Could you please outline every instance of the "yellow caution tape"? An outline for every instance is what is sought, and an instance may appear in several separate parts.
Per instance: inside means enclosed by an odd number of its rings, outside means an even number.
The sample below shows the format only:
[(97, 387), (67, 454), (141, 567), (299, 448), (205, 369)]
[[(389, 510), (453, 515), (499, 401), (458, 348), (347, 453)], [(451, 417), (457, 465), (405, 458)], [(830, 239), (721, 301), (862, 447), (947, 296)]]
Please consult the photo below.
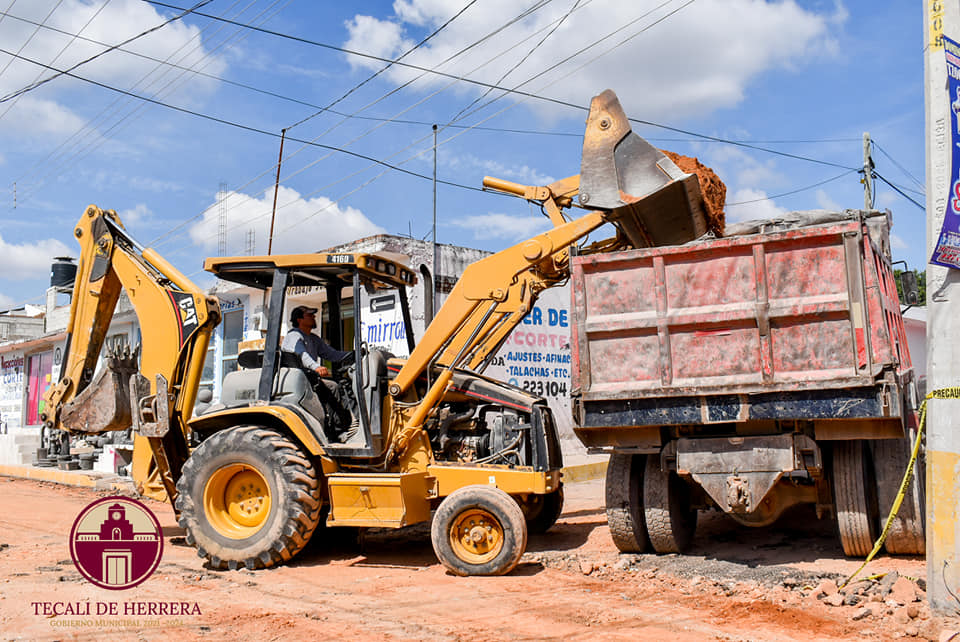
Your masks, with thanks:
[(888, 516), (884, 527), (872, 550), (863, 563), (839, 588), (844, 588), (861, 572), (880, 550), (887, 536), (904, 498), (912, 478), (922, 439), (925, 426), (927, 401), (931, 399), (960, 399), (960, 387), (950, 387), (935, 390), (927, 394), (920, 408), (920, 418), (916, 438), (912, 449), (911, 456), (897, 495)]

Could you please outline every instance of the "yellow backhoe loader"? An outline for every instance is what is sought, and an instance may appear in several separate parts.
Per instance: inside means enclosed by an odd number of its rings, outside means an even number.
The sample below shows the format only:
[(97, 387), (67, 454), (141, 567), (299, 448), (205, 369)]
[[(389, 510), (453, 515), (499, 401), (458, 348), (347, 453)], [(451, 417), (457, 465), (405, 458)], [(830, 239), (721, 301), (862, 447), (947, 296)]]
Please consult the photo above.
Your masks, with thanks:
[[(193, 411), (211, 332), (220, 319), (219, 305), (151, 249), (142, 248), (125, 232), (115, 212), (89, 206), (74, 230), (81, 247), (61, 380), (48, 391), (45, 420), (49, 428), (85, 434), (135, 427), (134, 479), (145, 493), (156, 479), (174, 506), (189, 541), (214, 568), (265, 568), (290, 559), (304, 547), (325, 514), (326, 526), (401, 527), (432, 519), (431, 538), (437, 557), (452, 573), (491, 575), (512, 571), (525, 549), (528, 531), (545, 531), (558, 519), (562, 506), (561, 455), (553, 417), (543, 399), (481, 374), (510, 333), (531, 309), (540, 292), (567, 279), (572, 246), (607, 222), (617, 227), (616, 237), (580, 250), (593, 252), (694, 239), (706, 230), (697, 177), (682, 173), (667, 157), (632, 133), (616, 97), (609, 90), (594, 99), (587, 124), (581, 175), (534, 188), (485, 177), (484, 186), (541, 203), (554, 228), (468, 266), (420, 341), (414, 344), (405, 288), (415, 283), (415, 275), (404, 265), (374, 254), (310, 254), (210, 258), (203, 267), (221, 279), (264, 290), (269, 301), (265, 349), (239, 354), (241, 369), (224, 377), (220, 402), (195, 415)], [(351, 362), (335, 374), (356, 398), (359, 431), (344, 444), (330, 433), (330, 411), (321, 402), (308, 375), (280, 349), (284, 306), (289, 287), (321, 287), (326, 291), (331, 323), (327, 338), (334, 348), (351, 350)], [(362, 291), (397, 291), (410, 348), (407, 360), (363, 344), (358, 332), (351, 347), (342, 345), (341, 301), (345, 290), (357, 302)], [(106, 368), (93, 377), (103, 342), (121, 288), (126, 291), (141, 323), (140, 356), (108, 355)], [(568, 221), (561, 209), (576, 205), (589, 210), (584, 216)], [(690, 215), (666, 222), (659, 213), (679, 210)]]

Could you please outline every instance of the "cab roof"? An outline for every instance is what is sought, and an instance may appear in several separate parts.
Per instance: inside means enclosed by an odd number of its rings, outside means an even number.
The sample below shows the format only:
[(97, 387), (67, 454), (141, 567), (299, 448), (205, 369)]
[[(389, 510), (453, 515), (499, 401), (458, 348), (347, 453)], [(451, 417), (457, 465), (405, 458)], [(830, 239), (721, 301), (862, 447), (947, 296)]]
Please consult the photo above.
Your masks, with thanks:
[(289, 270), (288, 287), (325, 285), (339, 281), (343, 284), (351, 283), (354, 272), (359, 271), (363, 279), (376, 287), (389, 288), (412, 286), (417, 282), (416, 276), (410, 269), (395, 261), (375, 254), (361, 253), (314, 253), (308, 254), (273, 255), (228, 257), (210, 257), (205, 260), (204, 269), (227, 281), (261, 289), (272, 287), (274, 273), (279, 269)]

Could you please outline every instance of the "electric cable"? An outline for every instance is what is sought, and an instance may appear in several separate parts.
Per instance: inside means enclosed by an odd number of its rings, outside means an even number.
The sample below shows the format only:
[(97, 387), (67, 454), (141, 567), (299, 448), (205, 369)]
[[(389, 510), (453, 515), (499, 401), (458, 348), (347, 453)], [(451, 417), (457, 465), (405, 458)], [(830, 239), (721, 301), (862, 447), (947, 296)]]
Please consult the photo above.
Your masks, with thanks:
[[(51, 64), (55, 63), (81, 36), (80, 34), (91, 24), (110, 3), (113, 0), (105, 0), (102, 4), (84, 24), (76, 34), (66, 34), (73, 36), (70, 40), (57, 54), (52, 60)], [(1, 121), (19, 101), (19, 96), (17, 99), (13, 100), (0, 115)], [(34, 24), (38, 29), (43, 28), (58, 31), (62, 31), (43, 23), (39, 23), (32, 21), (24, 21)], [(44, 72), (40, 71), (32, 82), (39, 80)], [(6, 18), (8, 14), (4, 12), (0, 19)], [(14, 16), (10, 16), (15, 19), (19, 19)]]
[[(53, 167), (35, 182), (34, 190), (38, 190), (46, 178), (52, 175), (58, 175), (62, 167), (68, 164), (76, 164), (76, 160), (102, 145), (106, 136), (118, 128), (143, 109), (145, 104), (141, 102), (136, 108), (122, 116), (105, 130), (99, 133), (98, 137), (81, 149), (73, 153), (71, 158), (67, 158), (66, 154), (71, 153), (69, 149), (59, 154), (65, 158), (58, 165)], [(115, 115), (128, 104), (136, 101), (130, 98), (118, 97), (115, 101), (101, 111), (101, 113), (82, 127), (56, 149), (59, 149), (71, 139), (80, 134), (80, 139), (70, 147), (74, 148), (82, 144), (82, 140), (89, 137), (93, 130), (95, 123), (102, 118), (105, 121), (113, 116), (109, 112), (115, 105), (120, 105), (115, 111)], [(212, 55), (218, 50), (229, 44), (231, 40), (239, 39), (233, 46), (247, 37), (249, 33), (241, 35), (239, 30), (227, 36), (223, 41), (205, 53), (203, 58), (195, 64), (207, 66), (213, 62)], [(143, 85), (143, 89), (148, 89), (162, 80), (167, 72), (162, 72), (155, 78), (147, 82), (151, 75), (159, 71), (165, 61), (159, 61), (162, 63), (146, 74), (132, 87)], [(176, 77), (168, 82), (155, 93), (156, 97), (174, 91), (173, 83), (183, 78), (184, 73), (196, 69), (179, 67), (184, 71)], [(203, 32), (207, 30), (206, 26), (193, 38), (182, 45), (167, 57), (168, 61), (183, 51), (193, 40), (198, 40)], [(256, 15), (254, 19), (268, 20), (283, 9), (278, 9), (272, 16), (262, 17), (283, 0), (275, 0), (271, 5)], [(183, 53), (180, 59), (185, 60), (204, 45), (198, 41), (191, 49)], [(253, 0), (240, 10), (240, 15), (255, 4), (257, 0)], [(213, 32), (209, 37), (213, 37), (226, 27), (221, 27)], [(59, 153), (55, 149), (42, 163)], [(90, 133), (83, 133), (85, 129), (90, 129)], [(240, 4), (238, 0), (233, 6)], [(287, 4), (292, 1), (287, 0)]]
[(88, 58), (77, 63), (65, 70), (59, 70), (53, 75), (32, 83), (21, 89), (6, 95), (0, 99), (1, 104), (35, 89), (63, 75), (70, 75), (70, 72), (120, 47), (157, 31), (167, 25), (191, 13), (196, 9), (212, 2), (212, 0), (200, 0), (194, 7), (187, 9), (158, 25), (146, 30)]
[[(391, 62), (386, 65), (349, 90), (331, 103), (328, 107), (322, 108), (318, 111), (285, 128), (288, 130), (306, 122), (341, 102), (367, 84), (392, 67), (396, 62)], [(411, 47), (397, 58), (396, 61), (400, 61), (418, 49), (442, 31), (471, 7), (475, 4), (477, 0), (470, 0), (466, 5), (427, 36)]]
[[(17, 53), (21, 53), (33, 39), (40, 29), (39, 25), (19, 48)], [(62, 4), (63, 0), (58, 0), (56, 4), (50, 10), (43, 19), (42, 22), (45, 23)], [(0, 71), (0, 77), (2, 77), (15, 59), (11, 58)], [(11, 3), (11, 8), (14, 3)]]
[[(73, 154), (72, 158), (76, 159), (86, 151), (95, 148), (94, 144), (87, 145), (86, 149), (73, 153), (73, 149), (81, 145), (95, 133), (99, 121), (105, 122), (123, 109), (133, 101), (119, 96), (96, 115), (75, 131), (42, 159), (15, 180), (21, 182), (39, 167), (48, 166), (48, 172), (36, 181), (36, 190), (40, 187), (48, 176), (59, 173), (60, 169), (67, 161), (67, 154)], [(140, 77), (129, 89), (135, 89), (141, 86), (145, 89), (149, 89), (158, 79), (147, 82), (151, 75), (158, 71), (159, 65)], [(186, 48), (194, 40), (199, 39), (209, 27), (203, 27), (196, 35), (167, 56), (168, 61), (176, 56)], [(184, 60), (202, 45), (198, 44), (184, 54), (180, 59)], [(116, 128), (125, 117), (104, 131), (103, 136)], [(214, 31), (213, 36), (220, 32), (222, 28)], [(253, 0), (242, 12), (257, 0)], [(239, 4), (241, 0), (237, 0), (233, 6)]]
[(879, 144), (875, 139), (871, 139), (871, 144), (886, 157), (899, 169), (917, 185), (923, 190), (923, 194), (925, 194), (925, 185), (911, 173), (881, 146)]
[(813, 184), (809, 185), (786, 192), (761, 198), (724, 204), (724, 208), (728, 207), (741, 205), (765, 201), (787, 196), (802, 192), (835, 181), (858, 171), (857, 169), (851, 169), (840, 174)]
[(888, 186), (895, 191), (901, 196), (926, 213), (926, 208), (907, 194), (897, 186), (889, 181), (879, 173), (874, 170), (873, 175), (888, 185)]

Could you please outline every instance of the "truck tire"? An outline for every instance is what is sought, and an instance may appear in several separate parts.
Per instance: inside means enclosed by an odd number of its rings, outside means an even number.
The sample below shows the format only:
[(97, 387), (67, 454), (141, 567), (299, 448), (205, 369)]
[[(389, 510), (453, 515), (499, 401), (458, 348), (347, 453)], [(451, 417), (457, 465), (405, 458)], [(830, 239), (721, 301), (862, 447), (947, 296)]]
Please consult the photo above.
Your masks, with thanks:
[(686, 482), (673, 471), (661, 471), (659, 456), (648, 456), (643, 477), (643, 502), (645, 522), (652, 549), (658, 553), (683, 553), (690, 549), (695, 533), (698, 515), (696, 509), (690, 506), (690, 490)]
[(564, 500), (563, 488), (562, 483), (556, 490), (550, 493), (541, 495), (530, 495), (528, 499), (519, 504), (524, 515), (529, 534), (542, 534), (546, 532), (556, 523), (562, 512)]
[(605, 483), (605, 500), (607, 520), (611, 536), (619, 551), (625, 553), (646, 553), (650, 548), (650, 542), (646, 527), (642, 497), (644, 467), (646, 463), (646, 456), (617, 453), (611, 453), (608, 464)]
[(869, 449), (863, 440), (835, 441), (832, 451), (832, 482), (839, 537), (844, 553), (851, 557), (864, 557), (869, 554), (879, 533), (879, 514), (873, 468)]
[(435, 513), (431, 527), (431, 540), (438, 559), (450, 572), (460, 576), (506, 574), (515, 568), (526, 548), (527, 538), (527, 528), (523, 513), (515, 500), (505, 492), (492, 486), (472, 485), (456, 490), (443, 500)]
[(277, 431), (257, 426), (242, 426), (217, 432), (201, 443), (184, 464), (181, 477), (177, 483), (178, 495), (176, 506), (180, 513), (179, 525), (186, 530), (186, 542), (197, 547), (198, 556), (208, 559), (211, 566), (218, 569), (267, 568), (289, 560), (307, 544), (318, 524), (321, 506), (318, 476), (315, 467), (296, 445)]
[[(912, 478), (897, 514), (892, 523), (884, 545), (887, 552), (891, 554), (912, 555), (923, 555), (925, 551), (925, 473), (922, 459), (918, 457)], [(910, 459), (912, 448), (912, 441), (906, 438), (877, 440), (872, 442), (873, 457), (880, 521), (885, 521), (899, 491), (900, 485)]]

